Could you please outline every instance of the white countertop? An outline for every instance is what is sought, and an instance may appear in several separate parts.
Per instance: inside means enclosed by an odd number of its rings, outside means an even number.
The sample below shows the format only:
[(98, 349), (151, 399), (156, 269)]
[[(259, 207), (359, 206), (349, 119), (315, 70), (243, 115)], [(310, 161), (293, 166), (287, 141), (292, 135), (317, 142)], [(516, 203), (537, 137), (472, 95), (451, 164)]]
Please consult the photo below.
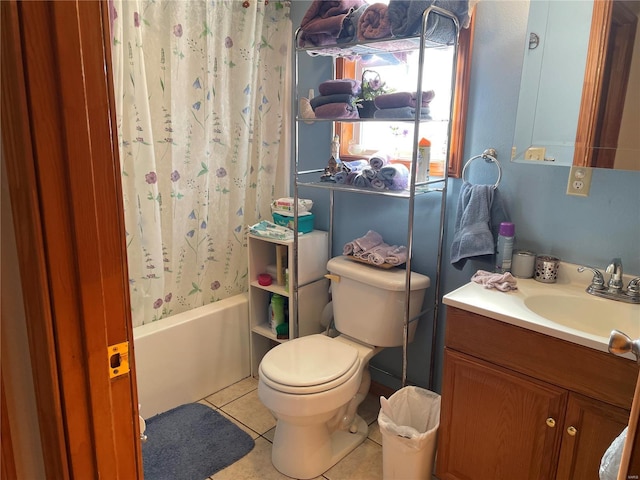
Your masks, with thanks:
[[(582, 273), (577, 272), (577, 265), (562, 262), (559, 269), (558, 280), (555, 284), (542, 283), (532, 279), (517, 279), (517, 290), (505, 292), (494, 289), (488, 289), (481, 285), (471, 282), (443, 296), (444, 304), (489, 317), (501, 321), (608, 353), (609, 336), (599, 336), (563, 325), (552, 321), (531, 311), (525, 304), (526, 298), (538, 295), (554, 295), (560, 309), (564, 295), (573, 299), (585, 299), (585, 303), (599, 301), (605, 309), (611, 308), (613, 314), (602, 317), (602, 322), (608, 324), (611, 330), (619, 329), (635, 340), (640, 337), (640, 305), (634, 305), (608, 299), (598, 298), (585, 292), (586, 287), (591, 283), (592, 274), (589, 270)], [(630, 327), (628, 319), (624, 328), (615, 325), (620, 310), (624, 313), (624, 317), (633, 319)], [(632, 276), (625, 275), (625, 288)], [(635, 359), (630, 353), (624, 356)], [(601, 268), (606, 280), (608, 277)]]

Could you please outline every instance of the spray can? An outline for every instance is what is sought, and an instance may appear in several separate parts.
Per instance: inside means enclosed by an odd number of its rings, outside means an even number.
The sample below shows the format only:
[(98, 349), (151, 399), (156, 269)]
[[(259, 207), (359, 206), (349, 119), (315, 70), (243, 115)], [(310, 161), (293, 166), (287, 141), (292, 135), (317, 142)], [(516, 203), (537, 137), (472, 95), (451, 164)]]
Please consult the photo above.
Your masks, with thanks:
[(271, 305), (270, 314), (270, 324), (272, 332), (275, 336), (277, 333), (277, 327), (285, 322), (284, 305), (285, 298), (281, 295), (277, 294), (273, 294), (271, 298), (270, 307)]
[(496, 262), (495, 273), (503, 273), (510, 272), (511, 267), (515, 230), (515, 224), (508, 222), (502, 222), (500, 225), (497, 243)]
[(418, 145), (418, 152), (416, 178), (416, 182), (425, 182), (429, 180), (429, 172), (430, 154), (431, 142), (427, 139), (421, 138)]

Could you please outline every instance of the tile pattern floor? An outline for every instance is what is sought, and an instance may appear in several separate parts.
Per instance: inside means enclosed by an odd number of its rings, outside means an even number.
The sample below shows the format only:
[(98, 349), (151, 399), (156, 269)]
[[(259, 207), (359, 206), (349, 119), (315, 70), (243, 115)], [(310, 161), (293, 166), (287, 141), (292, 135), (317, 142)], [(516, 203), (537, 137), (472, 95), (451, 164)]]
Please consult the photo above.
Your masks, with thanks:
[[(255, 447), (251, 452), (237, 462), (213, 475), (210, 480), (262, 480), (281, 479), (285, 480), (290, 478), (277, 471), (271, 463), (271, 448), (276, 422), (270, 412), (260, 402), (257, 391), (258, 383), (256, 379), (249, 377), (201, 400), (200, 403), (211, 406), (252, 436), (255, 441)], [(358, 412), (369, 425), (369, 435), (365, 441), (336, 465), (317, 478), (331, 480), (374, 480), (382, 478), (382, 437), (376, 420), (379, 410), (379, 398), (369, 395), (361, 405)]]

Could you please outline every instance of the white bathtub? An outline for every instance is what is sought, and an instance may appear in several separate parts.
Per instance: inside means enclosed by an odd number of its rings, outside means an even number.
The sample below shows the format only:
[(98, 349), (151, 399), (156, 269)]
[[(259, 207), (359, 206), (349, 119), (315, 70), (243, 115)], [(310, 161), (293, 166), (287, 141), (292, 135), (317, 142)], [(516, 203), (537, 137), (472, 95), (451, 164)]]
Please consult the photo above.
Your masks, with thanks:
[(182, 404), (197, 401), (250, 375), (250, 359), (248, 307), (247, 294), (241, 294), (159, 321), (134, 328), (134, 350), (138, 392), (141, 416), (147, 418)]

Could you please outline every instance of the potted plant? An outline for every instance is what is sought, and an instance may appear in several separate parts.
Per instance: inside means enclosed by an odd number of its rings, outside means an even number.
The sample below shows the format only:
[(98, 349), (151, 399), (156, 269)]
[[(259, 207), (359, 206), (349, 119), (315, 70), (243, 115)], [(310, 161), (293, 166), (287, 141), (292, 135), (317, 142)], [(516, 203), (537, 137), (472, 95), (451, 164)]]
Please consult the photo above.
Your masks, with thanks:
[(386, 87), (386, 83), (382, 81), (379, 73), (373, 70), (364, 70), (362, 74), (361, 89), (359, 104), (359, 116), (362, 118), (373, 118), (376, 109), (374, 102), (375, 97), (391, 91)]

